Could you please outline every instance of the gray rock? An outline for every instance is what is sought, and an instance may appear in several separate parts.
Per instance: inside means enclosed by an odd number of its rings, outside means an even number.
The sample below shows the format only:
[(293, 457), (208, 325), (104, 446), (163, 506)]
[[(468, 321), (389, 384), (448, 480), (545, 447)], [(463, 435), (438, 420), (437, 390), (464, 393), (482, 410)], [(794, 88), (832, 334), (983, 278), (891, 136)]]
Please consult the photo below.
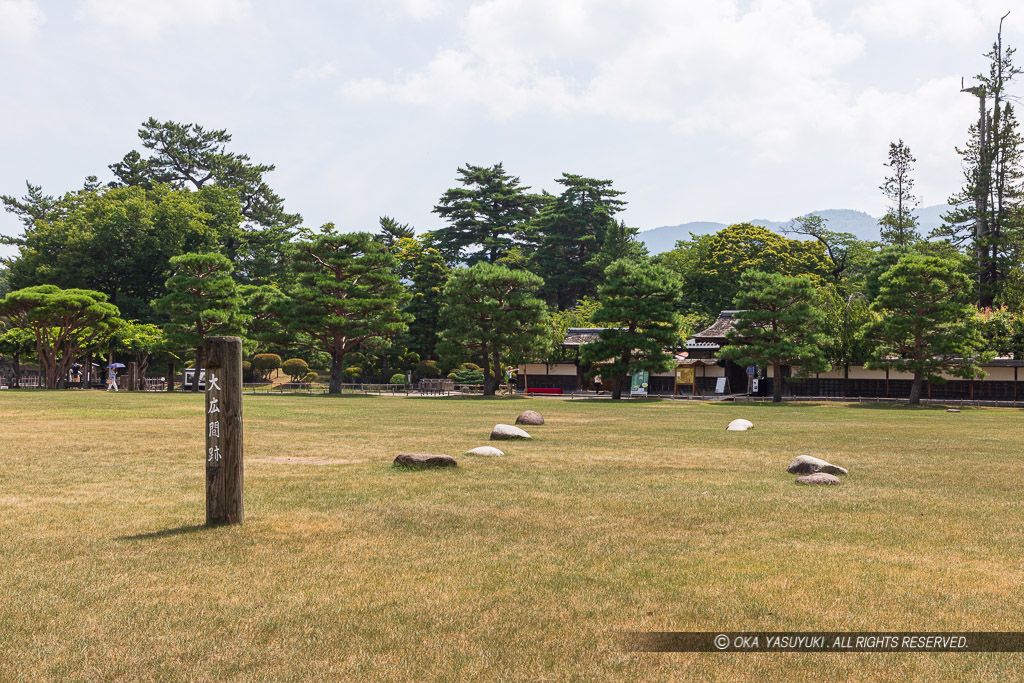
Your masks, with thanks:
[(753, 428), (754, 426), (751, 421), (744, 419), (735, 419), (727, 426), (727, 431), (745, 431)]
[(837, 466), (818, 458), (807, 455), (800, 455), (792, 461), (786, 471), (792, 474), (813, 474), (819, 472), (823, 472), (834, 475), (847, 475), (848, 471), (844, 468)]
[(452, 457), (447, 455), (425, 454), (401, 454), (395, 458), (393, 465), (409, 467), (424, 468), (457, 467), (457, 461)]
[(494, 447), (477, 447), (466, 452), (465, 455), (486, 456), (505, 456), (504, 452)]
[(490, 436), (490, 440), (502, 440), (529, 439), (533, 438), (527, 432), (515, 426), (503, 424), (497, 424), (493, 429)]
[(951, 408), (946, 410), (947, 413), (960, 413), (961, 411), (962, 410)]
[(515, 422), (516, 424), (531, 425), (544, 425), (544, 419), (540, 413), (532, 410), (528, 410), (521, 413), (517, 418)]
[(800, 477), (795, 480), (795, 484), (806, 485), (840, 485), (841, 481), (838, 477), (822, 472)]

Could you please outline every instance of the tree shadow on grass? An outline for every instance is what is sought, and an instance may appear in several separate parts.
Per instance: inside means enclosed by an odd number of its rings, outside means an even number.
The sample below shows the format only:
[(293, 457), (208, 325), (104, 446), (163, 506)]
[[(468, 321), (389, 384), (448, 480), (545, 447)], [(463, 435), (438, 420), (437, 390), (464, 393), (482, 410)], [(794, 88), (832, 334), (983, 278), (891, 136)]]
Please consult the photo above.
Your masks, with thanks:
[(189, 534), (213, 528), (202, 523), (197, 525), (189, 525), (152, 532), (117, 537), (117, 540), (124, 541), (153, 540)]

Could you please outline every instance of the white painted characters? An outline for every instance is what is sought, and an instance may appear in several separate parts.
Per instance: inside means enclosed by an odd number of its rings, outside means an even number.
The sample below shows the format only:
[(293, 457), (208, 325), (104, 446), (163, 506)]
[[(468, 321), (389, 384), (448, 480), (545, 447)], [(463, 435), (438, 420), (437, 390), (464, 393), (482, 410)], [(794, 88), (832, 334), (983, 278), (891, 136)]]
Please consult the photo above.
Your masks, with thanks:
[(216, 445), (208, 449), (208, 457), (207, 462), (220, 462), (221, 458), (220, 448)]

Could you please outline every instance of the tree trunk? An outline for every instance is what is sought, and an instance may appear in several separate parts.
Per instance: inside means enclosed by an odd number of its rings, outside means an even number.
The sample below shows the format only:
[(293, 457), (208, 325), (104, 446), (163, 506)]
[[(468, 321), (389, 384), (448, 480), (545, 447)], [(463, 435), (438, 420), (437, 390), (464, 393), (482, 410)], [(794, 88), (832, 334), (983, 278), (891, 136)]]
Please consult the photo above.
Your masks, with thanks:
[(773, 363), (773, 403), (782, 403), (782, 382), (781, 363)]
[(332, 355), (328, 394), (341, 394), (342, 390), (343, 376), (343, 360), (344, 356), (340, 354)]
[(20, 354), (13, 354), (13, 369), (14, 373), (13, 380), (13, 388), (20, 388), (21, 369), (20, 368)]
[(500, 361), (498, 352), (494, 351), (488, 364), (490, 372), (486, 372), (484, 380), (484, 396), (494, 396), (500, 381)]
[(169, 361), (167, 368), (167, 392), (174, 392), (175, 380), (175, 365), (173, 361)]
[(620, 400), (622, 396), (623, 386), (625, 382), (625, 376), (616, 376), (613, 381), (612, 400)]
[(920, 405), (922, 386), (923, 383), (922, 378), (922, 373), (918, 371), (914, 373), (914, 377), (909, 400), (909, 405)]
[(200, 375), (203, 369), (204, 360), (203, 351), (203, 345), (196, 349), (196, 360), (194, 378), (190, 392), (198, 392), (199, 389)]

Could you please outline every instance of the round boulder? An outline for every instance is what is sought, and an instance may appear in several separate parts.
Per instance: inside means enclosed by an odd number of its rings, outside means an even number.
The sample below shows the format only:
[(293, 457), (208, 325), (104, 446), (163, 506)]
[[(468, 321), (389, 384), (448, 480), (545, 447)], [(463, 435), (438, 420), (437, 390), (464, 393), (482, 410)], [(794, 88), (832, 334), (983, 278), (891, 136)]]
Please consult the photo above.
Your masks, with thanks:
[(822, 472), (800, 477), (795, 480), (795, 484), (806, 485), (840, 485), (841, 481), (839, 478), (833, 475)]
[(527, 432), (520, 428), (511, 425), (501, 424), (497, 424), (493, 429), (490, 436), (490, 440), (504, 440), (529, 439), (533, 438)]
[(466, 452), (465, 455), (484, 456), (505, 456), (504, 452), (494, 447), (477, 447)]
[(544, 419), (540, 413), (532, 410), (528, 410), (521, 413), (517, 418), (515, 422), (516, 424), (529, 425), (544, 425)]
[(727, 431), (746, 431), (755, 427), (751, 421), (744, 419), (735, 419), (727, 426)]
[(805, 475), (819, 472), (823, 472), (834, 475), (847, 475), (848, 471), (844, 468), (837, 466), (818, 458), (807, 455), (800, 455), (791, 462), (787, 469), (787, 473)]
[(452, 457), (447, 455), (425, 454), (401, 454), (395, 458), (393, 465), (414, 468), (432, 468), (453, 467), (457, 467), (457, 461)]

